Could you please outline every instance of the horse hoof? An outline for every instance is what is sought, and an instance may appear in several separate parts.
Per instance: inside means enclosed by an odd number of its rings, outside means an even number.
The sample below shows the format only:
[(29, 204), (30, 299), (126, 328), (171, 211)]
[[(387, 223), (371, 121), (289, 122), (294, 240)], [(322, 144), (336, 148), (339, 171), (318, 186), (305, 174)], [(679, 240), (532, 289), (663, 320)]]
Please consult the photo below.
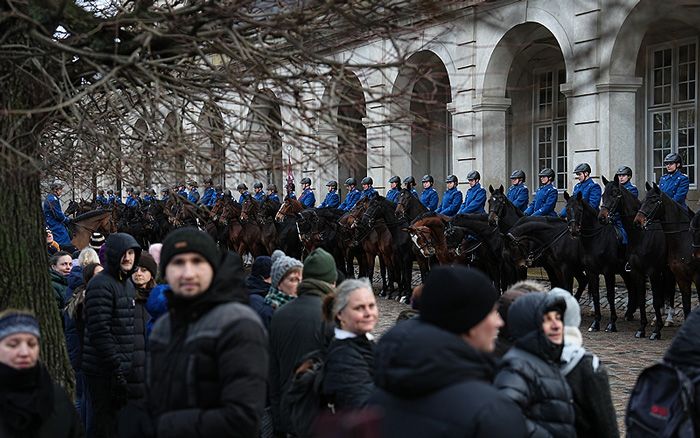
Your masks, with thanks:
[(661, 338), (661, 337), (660, 333), (654, 332), (653, 332), (651, 336), (650, 335), (649, 340), (660, 340)]
[(642, 338), (646, 337), (645, 331), (643, 330), (637, 330), (635, 333), (635, 338), (639, 339)]
[(616, 324), (613, 322), (609, 322), (607, 326), (606, 327), (605, 332), (617, 332)]
[(598, 321), (593, 321), (593, 322), (589, 328), (588, 331), (591, 332), (598, 332), (600, 329), (600, 322)]

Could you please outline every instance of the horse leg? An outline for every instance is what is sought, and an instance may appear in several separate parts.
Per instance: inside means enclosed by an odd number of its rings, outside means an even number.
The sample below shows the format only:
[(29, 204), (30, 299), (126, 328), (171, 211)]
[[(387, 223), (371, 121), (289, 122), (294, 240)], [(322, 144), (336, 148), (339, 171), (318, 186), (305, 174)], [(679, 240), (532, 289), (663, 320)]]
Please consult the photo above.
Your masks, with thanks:
[(601, 312), (600, 304), (599, 283), (599, 275), (588, 273), (588, 281), (589, 293), (593, 299), (594, 309), (595, 314), (593, 323), (591, 325), (588, 330), (590, 332), (596, 332), (600, 330)]
[(657, 277), (660, 284), (658, 288), (652, 288), (652, 302), (656, 319), (654, 329), (649, 339), (652, 340), (657, 340), (661, 339), (661, 332), (664, 326), (662, 315), (662, 310), (664, 306), (666, 297), (670, 292), (670, 290), (675, 288), (675, 278), (672, 272), (666, 267), (659, 277)]
[[(577, 281), (577, 289), (575, 294), (575, 298), (579, 301), (587, 285), (590, 287), (590, 279), (582, 269), (574, 269), (573, 275)], [(572, 291), (572, 288), (567, 289)], [(590, 294), (590, 288), (589, 291)]]
[(390, 300), (392, 294), (388, 291), (387, 276), (387, 266), (384, 258), (381, 252), (379, 256), (380, 275), (382, 282), (382, 287), (380, 295), (385, 297)]
[[(610, 313), (610, 318), (609, 322), (606, 327), (605, 332), (617, 332), (616, 324), (617, 316), (616, 310), (615, 289), (615, 273), (606, 273), (604, 277), (606, 289), (606, 295), (609, 307)], [(627, 286), (628, 290), (634, 290), (634, 287), (629, 280), (624, 282)], [(628, 276), (624, 276), (624, 278)]]
[(692, 291), (691, 286), (692, 277), (689, 276), (678, 282), (682, 300), (682, 304), (685, 320), (687, 318), (691, 310), (691, 295)]

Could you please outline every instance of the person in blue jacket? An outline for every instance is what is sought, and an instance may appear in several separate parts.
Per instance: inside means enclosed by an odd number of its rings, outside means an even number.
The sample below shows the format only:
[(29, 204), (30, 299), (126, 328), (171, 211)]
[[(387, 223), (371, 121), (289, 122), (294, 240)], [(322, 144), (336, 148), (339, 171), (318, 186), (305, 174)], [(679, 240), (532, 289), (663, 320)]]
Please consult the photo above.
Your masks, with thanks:
[(163, 188), (161, 191), (161, 201), (167, 201), (169, 198), (169, 189), (167, 188)]
[(420, 201), (428, 210), (433, 212), (437, 209), (439, 201), (439, 197), (437, 191), (433, 188), (434, 180), (432, 176), (428, 174), (423, 176), (422, 179), (423, 191), (420, 197)]
[(486, 214), (484, 207), (487, 199), (485, 189), (480, 184), (480, 175), (478, 171), (474, 170), (467, 175), (467, 180), (470, 187), (467, 191), (464, 201), (457, 214)]
[(449, 175), (445, 181), (447, 187), (439, 207), (437, 208), (436, 213), (451, 217), (457, 214), (462, 203), (462, 193), (457, 189), (458, 179), (456, 175)]
[[(632, 176), (632, 170), (627, 166), (623, 166), (617, 169), (616, 175), (620, 184), (637, 198), (638, 198), (638, 188), (632, 184), (630, 180)], [(626, 245), (628, 242), (628, 235), (623, 225), (619, 212), (617, 212), (612, 216), (611, 221), (618, 231), (622, 244)]]
[(263, 186), (262, 182), (258, 181), (257, 180), (254, 184), (254, 191), (253, 198), (257, 201), (263, 202), (265, 195), (263, 190)]
[(214, 187), (212, 178), (208, 177), (204, 179), (205, 188), (203, 193), (200, 199), (200, 204), (209, 207), (213, 207), (216, 201), (216, 191)]
[(298, 199), (301, 204), (306, 208), (313, 208), (315, 204), (315, 197), (313, 191), (311, 187), (311, 178), (305, 177), (300, 180), (302, 187), (302, 192)]
[(144, 203), (149, 204), (156, 199), (156, 194), (155, 190), (151, 188), (151, 189), (146, 190), (146, 194), (143, 198)]
[(555, 172), (550, 168), (544, 168), (539, 173), (540, 186), (537, 191), (533, 200), (524, 212), (525, 216), (551, 216), (556, 217), (555, 208), (558, 196), (558, 192), (552, 183), (555, 177)]
[(514, 206), (523, 211), (527, 208), (529, 200), (529, 191), (525, 183), (526, 176), (524, 170), (516, 169), (510, 174), (511, 185), (507, 193), (507, 197), (514, 205)]
[(420, 197), (415, 189), (416, 184), (416, 180), (413, 176), (409, 176), (405, 178), (404, 177), (403, 183), (405, 188), (409, 190), (410, 190), (411, 194), (415, 196), (417, 200), (421, 198)]
[(127, 188), (126, 193), (127, 191), (127, 196), (124, 203), (127, 207), (132, 208), (136, 208), (140, 205), (139, 204), (135, 196), (134, 195), (134, 189), (132, 188)]
[(287, 198), (296, 200), (297, 198), (295, 192), (295, 184), (292, 182), (288, 182), (286, 186), (286, 192), (285, 199), (287, 199)]
[(344, 200), (338, 208), (344, 211), (350, 211), (361, 197), (361, 191), (357, 190), (356, 185), (356, 181), (354, 177), (350, 177), (346, 179), (345, 184), (347, 190), (347, 194)]
[[(597, 211), (599, 208), (602, 192), (600, 185), (590, 178), (591, 168), (588, 163), (581, 163), (573, 170), (579, 182), (575, 185), (571, 196), (575, 196), (580, 192), (582, 195), (582, 199), (586, 201), (586, 202)], [(566, 208), (564, 207), (559, 216), (566, 219)]]
[(198, 185), (196, 181), (192, 180), (190, 181), (189, 182), (189, 190), (187, 198), (190, 203), (196, 204), (198, 203), (200, 199), (200, 195), (198, 191)]
[(187, 190), (186, 192), (186, 187), (184, 184), (180, 184), (179, 186), (178, 184), (178, 189), (177, 194), (182, 197), (186, 199), (187, 199), (188, 195)]
[(665, 157), (664, 162), (666, 168), (667, 174), (662, 176), (658, 184), (661, 191), (663, 192), (687, 210), (686, 198), (689, 188), (689, 178), (681, 172), (682, 159), (679, 153), (670, 153)]
[(116, 198), (116, 197), (114, 194), (112, 189), (109, 189), (107, 192), (107, 201), (109, 205), (110, 205), (115, 202)]
[(397, 176), (392, 176), (389, 180), (390, 186), (390, 190), (387, 191), (386, 195), (386, 199), (390, 201), (395, 204), (397, 204), (399, 199), (400, 191), (399, 186), (401, 182), (400, 178)]
[(99, 189), (95, 200), (99, 209), (107, 206), (109, 202), (107, 196), (106, 198), (105, 193), (103, 189)]
[(237, 187), (237, 191), (238, 191), (240, 195), (239, 198), (239, 204), (241, 204), (242, 205), (245, 200), (251, 194), (249, 194), (247, 185), (244, 183), (239, 183)]
[(279, 198), (278, 192), (277, 188), (275, 184), (269, 184), (267, 188), (267, 198), (277, 202), (281, 202)]
[(61, 207), (60, 198), (63, 192), (63, 182), (56, 180), (50, 186), (51, 191), (46, 198), (43, 204), (43, 212), (46, 225), (52, 232), (54, 240), (60, 245), (62, 249), (73, 248), (69, 234), (66, 225), (71, 222), (70, 218), (66, 217), (63, 212)]
[(337, 181), (331, 179), (326, 185), (329, 189), (329, 190), (324, 200), (317, 208), (337, 208), (340, 204), (340, 197), (338, 193), (337, 194), (338, 185)]
[(361, 181), (361, 185), (363, 189), (361, 194), (360, 199), (368, 198), (370, 199), (374, 198), (377, 194), (376, 190), (373, 187), (373, 180), (370, 176), (365, 176)]

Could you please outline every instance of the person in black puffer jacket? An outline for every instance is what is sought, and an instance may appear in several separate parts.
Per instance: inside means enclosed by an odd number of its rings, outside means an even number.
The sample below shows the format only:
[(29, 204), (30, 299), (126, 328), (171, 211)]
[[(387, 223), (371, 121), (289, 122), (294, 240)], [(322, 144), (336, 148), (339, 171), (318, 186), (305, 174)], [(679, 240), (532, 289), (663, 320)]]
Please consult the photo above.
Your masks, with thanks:
[(696, 308), (687, 318), (680, 329), (675, 336), (671, 345), (664, 356), (664, 360), (681, 369), (688, 377), (692, 381), (696, 381), (695, 389), (694, 414), (694, 425), (696, 433), (700, 430), (700, 379), (700, 338), (700, 311)]
[(490, 357), (498, 329), (503, 325), (495, 307), (498, 295), (490, 280), (482, 273), (474, 269), (444, 266), (431, 270), (421, 294), (420, 317), (400, 322), (383, 335), (375, 350), (375, 381), (377, 388), (368, 403), (369, 408), (378, 411), (381, 416), (381, 436), (388, 438), (422, 438), (426, 437), (459, 438), (517, 438), (526, 436), (524, 419), (517, 405), (496, 390), (491, 384), (495, 371), (495, 365)]
[(157, 265), (153, 257), (148, 253), (143, 252), (140, 258), (137, 271), (132, 274), (132, 281), (136, 289), (134, 316), (134, 353), (132, 359), (132, 366), (129, 374), (127, 378), (129, 392), (127, 397), (131, 400), (142, 400), (145, 396), (145, 371), (147, 336), (147, 324), (151, 317), (146, 309), (146, 303), (151, 291), (156, 284), (155, 280), (158, 269)]
[(494, 384), (501, 392), (520, 406), (526, 419), (529, 437), (538, 438), (542, 437), (567, 438), (576, 436), (574, 425), (575, 417), (572, 392), (560, 370), (559, 365), (563, 347), (563, 327), (562, 318), (566, 308), (565, 301), (561, 298), (547, 295), (543, 293), (534, 292), (517, 298), (509, 308), (508, 319), (509, 330), (515, 342), (513, 346), (503, 357), (503, 362), (495, 379)]
[(130, 276), (136, 269), (141, 253), (141, 249), (133, 237), (124, 233), (115, 233), (108, 237), (105, 244), (106, 265), (104, 271), (94, 277), (88, 285), (84, 302), (85, 324), (82, 364), (93, 411), (93, 430), (88, 430), (88, 437), (110, 437), (116, 434), (117, 414), (127, 401), (127, 387), (126, 376), (131, 368), (134, 345), (134, 306), (135, 292)]
[(258, 256), (255, 259), (251, 268), (251, 272), (249, 276), (246, 280), (246, 285), (249, 295), (249, 304), (252, 309), (256, 311), (261, 318), (266, 328), (268, 330), (274, 310), (269, 304), (265, 303), (265, 296), (269, 293), (271, 284), (271, 270), (272, 262), (270, 256)]
[(335, 324), (334, 337), (327, 351), (323, 384), (323, 393), (326, 401), (332, 404), (337, 411), (360, 408), (366, 404), (374, 389), (374, 344), (371, 332), (378, 321), (378, 310), (371, 285), (367, 279), (351, 279), (341, 283), (335, 294), (327, 296), (324, 300), (324, 316), (328, 322)]

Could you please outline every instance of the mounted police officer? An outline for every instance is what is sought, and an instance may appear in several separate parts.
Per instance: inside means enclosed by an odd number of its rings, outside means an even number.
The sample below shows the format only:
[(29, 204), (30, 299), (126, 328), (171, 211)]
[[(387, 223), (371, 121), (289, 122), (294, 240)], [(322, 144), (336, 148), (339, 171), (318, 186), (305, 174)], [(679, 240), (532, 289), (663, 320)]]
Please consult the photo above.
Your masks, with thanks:
[(618, 180), (621, 185), (635, 196), (635, 198), (638, 198), (638, 190), (636, 186), (631, 183), (631, 179), (633, 175), (631, 168), (627, 166), (623, 166), (617, 169), (616, 175), (618, 178)]
[(263, 190), (263, 186), (262, 182), (258, 181), (257, 180), (254, 184), (254, 193), (253, 198), (257, 201), (263, 202), (265, 195)]
[(127, 191), (127, 196), (124, 203), (127, 207), (132, 208), (136, 208), (140, 205), (134, 196), (134, 189), (130, 187), (131, 188), (127, 188), (126, 193)]
[(143, 198), (141, 198), (141, 192), (138, 190), (134, 190), (133, 195), (139, 209), (143, 204)]
[(98, 208), (107, 206), (109, 202), (108, 198), (105, 196), (105, 192), (103, 189), (99, 189), (101, 190), (98, 190), (97, 195), (95, 200), (98, 206)]
[(420, 197), (415, 189), (416, 184), (416, 180), (413, 176), (409, 176), (405, 178), (404, 177), (403, 183), (405, 188), (411, 191), (411, 195), (412, 194), (418, 199), (420, 199)]
[(525, 183), (526, 175), (524, 171), (516, 168), (510, 175), (511, 185), (507, 193), (507, 197), (514, 205), (514, 206), (523, 211), (527, 208), (529, 200), (529, 191)]
[(390, 201), (397, 205), (400, 193), (399, 184), (402, 182), (398, 176), (392, 176), (389, 180), (390, 185), (390, 189), (386, 192), (386, 199)]
[(179, 184), (178, 187), (178, 192), (177, 190), (178, 195), (186, 199), (188, 197), (188, 193), (187, 193), (185, 184)]
[(207, 207), (212, 207), (216, 202), (216, 191), (213, 186), (213, 182), (212, 178), (208, 177), (204, 179), (205, 188), (203, 193), (200, 199), (201, 204)]
[(167, 188), (163, 188), (161, 191), (161, 200), (163, 201), (167, 201), (169, 198), (169, 189)]
[(46, 225), (51, 231), (56, 242), (60, 245), (62, 249), (69, 248), (73, 248), (66, 225), (70, 223), (71, 219), (65, 216), (61, 208), (60, 197), (62, 195), (64, 186), (61, 181), (57, 180), (50, 184), (50, 191), (43, 204), (43, 211)]
[(667, 174), (663, 175), (660, 180), (658, 185), (661, 191), (663, 192), (687, 210), (686, 198), (689, 188), (689, 178), (681, 172), (682, 162), (682, 157), (677, 153), (669, 153), (664, 159), (664, 163), (666, 168)]
[(361, 193), (356, 187), (356, 181), (354, 177), (350, 177), (346, 179), (345, 184), (347, 190), (347, 194), (344, 201), (342, 203), (338, 208), (344, 211), (350, 211), (361, 197)]
[(431, 175), (427, 174), (422, 177), (423, 192), (422, 192), (420, 197), (420, 201), (428, 210), (433, 212), (437, 209), (439, 201), (439, 197), (437, 191), (433, 188), (434, 180)]
[(462, 205), (457, 214), (474, 214), (472, 213), (482, 214), (486, 213), (484, 208), (487, 197), (485, 189), (480, 184), (480, 175), (478, 171), (474, 170), (467, 174), (467, 180), (470, 187), (467, 191)]
[(361, 181), (361, 185), (363, 189), (360, 199), (368, 198), (369, 199), (373, 199), (377, 194), (376, 190), (373, 187), (373, 180), (370, 176), (365, 176)]
[(445, 182), (447, 186), (447, 189), (444, 194), (440, 205), (436, 211), (436, 213), (451, 217), (457, 214), (463, 201), (462, 194), (458, 189), (458, 180), (457, 176), (451, 174), (446, 178)]
[[(214, 205), (218, 200), (223, 198), (225, 194), (222, 185), (217, 185), (215, 188), (215, 198)], [(231, 195), (231, 191), (227, 190), (229, 197), (233, 197)]]
[[(597, 211), (599, 208), (602, 192), (600, 185), (590, 178), (591, 168), (588, 163), (580, 163), (574, 170), (576, 177), (579, 181), (574, 187), (572, 194), (572, 196), (576, 196), (580, 192), (582, 195), (582, 199), (586, 201), (586, 202)], [(566, 209), (565, 206), (559, 217), (566, 218)]]
[(556, 217), (555, 208), (558, 196), (558, 192), (552, 183), (555, 177), (554, 171), (550, 168), (544, 168), (539, 173), (540, 186), (537, 191), (533, 200), (524, 212), (525, 216), (551, 216)]
[(143, 196), (143, 201), (147, 204), (149, 204), (156, 199), (156, 194), (155, 190), (151, 188), (151, 189), (146, 190), (146, 193), (144, 197)]
[(250, 196), (247, 185), (244, 183), (239, 183), (237, 187), (238, 192), (240, 193), (239, 202), (242, 205), (247, 197)]
[(277, 188), (275, 184), (269, 184), (267, 187), (267, 198), (277, 202), (281, 202), (280, 201)]
[(299, 202), (306, 208), (313, 208), (315, 204), (315, 196), (311, 187), (311, 178), (305, 177), (300, 180), (302, 187), (302, 192), (299, 198)]
[(338, 193), (337, 194), (338, 185), (337, 181), (331, 179), (326, 185), (329, 189), (327, 194), (324, 200), (317, 208), (337, 208), (340, 204), (340, 197)]
[(107, 201), (110, 205), (115, 202), (116, 198), (116, 197), (114, 194), (112, 189), (109, 189), (107, 192)]
[(294, 199), (296, 200), (295, 188), (295, 184), (292, 182), (288, 182), (285, 188), (286, 188), (286, 192), (285, 199), (289, 198), (290, 199)]
[(200, 195), (197, 189), (198, 185), (196, 181), (190, 179), (189, 184), (189, 192), (187, 197), (188, 201), (195, 204), (199, 202), (200, 198)]

